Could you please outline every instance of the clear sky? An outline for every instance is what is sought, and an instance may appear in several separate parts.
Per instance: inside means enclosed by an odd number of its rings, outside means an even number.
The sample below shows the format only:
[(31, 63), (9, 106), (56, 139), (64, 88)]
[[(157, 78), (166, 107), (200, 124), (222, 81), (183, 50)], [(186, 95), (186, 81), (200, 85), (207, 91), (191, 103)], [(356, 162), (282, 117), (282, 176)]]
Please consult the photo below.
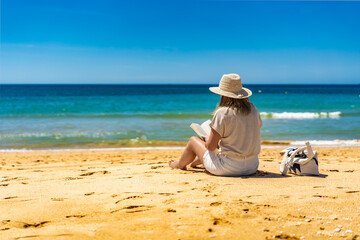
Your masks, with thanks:
[(245, 84), (268, 83), (360, 83), (360, 1), (339, 2), (335, 1), (254, 1), (206, 0), (181, 1), (167, 0), (163, 1), (69, 0), (54, 1), (49, 0), (1, 0), (1, 14), (0, 83), (211, 83), (217, 83), (223, 73), (237, 72), (241, 75)]

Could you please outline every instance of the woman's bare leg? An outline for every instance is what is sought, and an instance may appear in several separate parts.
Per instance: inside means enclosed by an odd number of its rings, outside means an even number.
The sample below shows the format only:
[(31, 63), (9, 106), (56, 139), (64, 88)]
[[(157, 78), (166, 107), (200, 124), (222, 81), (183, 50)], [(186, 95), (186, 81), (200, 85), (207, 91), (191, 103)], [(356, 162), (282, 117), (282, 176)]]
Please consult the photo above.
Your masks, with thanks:
[(201, 161), (197, 156), (192, 163), (191, 161), (190, 167), (194, 167), (203, 163)]
[(169, 161), (169, 166), (173, 168), (184, 169), (186, 169), (186, 166), (192, 162), (193, 162), (196, 157), (199, 159), (200, 163), (204, 162), (203, 161), (203, 156), (206, 151), (205, 142), (200, 139), (201, 138), (195, 137), (191, 137), (188, 142), (182, 155), (178, 161), (173, 160)]

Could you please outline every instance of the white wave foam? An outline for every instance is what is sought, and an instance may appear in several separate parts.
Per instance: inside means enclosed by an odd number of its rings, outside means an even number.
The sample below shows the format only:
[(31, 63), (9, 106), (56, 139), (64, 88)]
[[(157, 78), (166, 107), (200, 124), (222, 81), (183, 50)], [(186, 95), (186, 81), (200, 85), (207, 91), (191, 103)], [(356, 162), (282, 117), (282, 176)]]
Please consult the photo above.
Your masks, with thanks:
[[(312, 146), (325, 147), (360, 147), (360, 141), (358, 140), (311, 140), (309, 141)], [(291, 144), (289, 145), (296, 146), (305, 146), (305, 142), (308, 142), (306, 141), (294, 141), (289, 143)]]
[(279, 113), (273, 112), (261, 112), (260, 114), (262, 118), (282, 119), (306, 119), (325, 118), (339, 118), (341, 114), (342, 113), (338, 111), (336, 112), (283, 112)]
[[(72, 148), (50, 149), (0, 149), (0, 153), (13, 152), (63, 152), (63, 151), (67, 152), (71, 152), (76, 151), (74, 152), (93, 151), (126, 151), (149, 150), (183, 150), (186, 146), (160, 146), (158, 147), (131, 147), (109, 148)], [(310, 144), (314, 147), (360, 147), (360, 140), (309, 140)], [(271, 145), (266, 144), (261, 146), (263, 148), (279, 148), (291, 146), (305, 146), (305, 141), (293, 141), (288, 144), (281, 145), (275, 144), (276, 145)]]

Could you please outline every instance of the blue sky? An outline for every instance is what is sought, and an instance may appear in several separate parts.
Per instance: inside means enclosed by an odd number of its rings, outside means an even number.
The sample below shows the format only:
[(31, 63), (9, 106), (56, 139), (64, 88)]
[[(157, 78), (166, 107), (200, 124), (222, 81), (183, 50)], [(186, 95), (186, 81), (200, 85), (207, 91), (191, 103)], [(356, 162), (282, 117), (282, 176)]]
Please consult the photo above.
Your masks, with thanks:
[(237, 72), (241, 75), (245, 84), (271, 83), (360, 83), (360, 1), (339, 2), (309, 1), (225, 1), (217, 0), (172, 1), (156, 1), (64, 0), (60, 1), (38, 0), (1, 0), (1, 45), (0, 52), (1, 62), (0, 83), (211, 83), (217, 83), (223, 73)]

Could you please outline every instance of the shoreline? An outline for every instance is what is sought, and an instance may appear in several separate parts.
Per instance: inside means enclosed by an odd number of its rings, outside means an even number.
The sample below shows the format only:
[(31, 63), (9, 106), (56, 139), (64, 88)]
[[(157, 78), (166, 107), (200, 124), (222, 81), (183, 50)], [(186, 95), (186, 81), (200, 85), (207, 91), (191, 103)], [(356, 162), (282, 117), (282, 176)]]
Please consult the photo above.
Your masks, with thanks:
[[(186, 144), (186, 142), (161, 141), (161, 144), (143, 144), (134, 144), (130, 146), (115, 146), (111, 145), (109, 146), (105, 145), (101, 146), (78, 146), (58, 147), (54, 146), (46, 147), (18, 147), (0, 148), (0, 153), (15, 152), (68, 152), (75, 151), (73, 152), (94, 151), (129, 151), (152, 150), (180, 150), (184, 148)], [(355, 148), (360, 147), (360, 139), (355, 139), (353, 140), (309, 140), (310, 144), (314, 147), (321, 148), (341, 148), (346, 147)], [(267, 140), (262, 140), (261, 145), (262, 149), (271, 148), (278, 148), (297, 147), (304, 146), (306, 141), (299, 141)]]

